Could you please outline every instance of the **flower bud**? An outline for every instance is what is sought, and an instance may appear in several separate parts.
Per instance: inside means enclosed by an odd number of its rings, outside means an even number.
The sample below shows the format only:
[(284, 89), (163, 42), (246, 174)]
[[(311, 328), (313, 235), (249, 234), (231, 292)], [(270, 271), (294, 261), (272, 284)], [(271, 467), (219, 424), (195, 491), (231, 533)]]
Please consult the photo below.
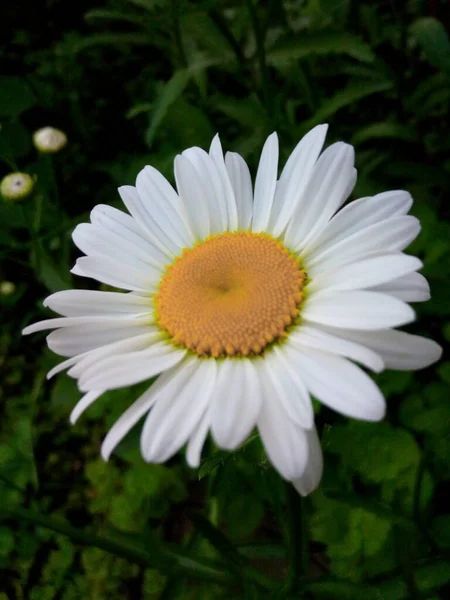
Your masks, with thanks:
[(3, 296), (7, 296), (13, 294), (15, 291), (16, 287), (14, 283), (10, 281), (5, 281), (0, 282), (0, 295)]
[(47, 153), (49, 154), (58, 152), (64, 148), (67, 142), (67, 135), (62, 131), (53, 127), (47, 126), (36, 131), (33, 135), (33, 142), (38, 151), (42, 153)]
[(34, 186), (34, 180), (29, 174), (20, 172), (13, 172), (4, 177), (0, 183), (0, 194), (5, 200), (14, 201), (24, 199), (32, 193)]

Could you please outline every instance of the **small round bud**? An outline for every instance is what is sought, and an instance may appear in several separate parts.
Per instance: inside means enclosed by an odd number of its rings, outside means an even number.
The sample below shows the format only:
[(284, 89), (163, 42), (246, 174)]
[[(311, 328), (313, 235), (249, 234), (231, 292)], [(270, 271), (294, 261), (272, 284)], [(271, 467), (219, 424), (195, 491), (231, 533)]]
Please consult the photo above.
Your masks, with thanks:
[(32, 193), (34, 186), (34, 180), (28, 173), (14, 172), (16, 173), (11, 173), (4, 177), (0, 183), (0, 194), (5, 200), (14, 201), (24, 199)]
[(0, 283), (0, 295), (5, 296), (6, 296), (10, 295), (14, 293), (16, 288), (15, 284), (13, 282), (7, 281), (5, 280)]
[(49, 126), (37, 130), (33, 135), (33, 142), (38, 151), (42, 153), (56, 153), (63, 149), (67, 143), (67, 137), (65, 133), (58, 129)]

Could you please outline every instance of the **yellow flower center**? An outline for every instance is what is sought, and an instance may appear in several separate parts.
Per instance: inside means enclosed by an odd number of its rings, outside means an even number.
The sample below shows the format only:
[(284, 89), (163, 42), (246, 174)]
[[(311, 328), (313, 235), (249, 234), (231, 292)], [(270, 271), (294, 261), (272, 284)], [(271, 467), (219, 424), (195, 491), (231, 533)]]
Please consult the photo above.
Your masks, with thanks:
[(191, 249), (187, 249), (170, 265), (162, 278), (158, 292), (155, 297), (156, 316), (160, 327), (169, 333), (174, 341), (201, 356), (223, 357), (228, 356), (245, 356), (262, 353), (267, 345), (285, 336), (287, 329), (298, 315), (305, 275), (298, 262), (280, 242), (262, 233), (238, 232), (223, 234), (209, 238)]

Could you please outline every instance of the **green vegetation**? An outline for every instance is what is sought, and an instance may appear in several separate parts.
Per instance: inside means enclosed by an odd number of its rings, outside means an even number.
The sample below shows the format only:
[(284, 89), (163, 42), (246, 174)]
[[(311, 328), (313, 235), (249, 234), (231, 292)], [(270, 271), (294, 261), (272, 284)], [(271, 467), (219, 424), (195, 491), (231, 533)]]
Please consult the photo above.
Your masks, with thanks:
[[(46, 372), (59, 361), (46, 347), (44, 334), (21, 339), (22, 327), (51, 313), (41, 307), (44, 296), (59, 290), (96, 284), (69, 274), (77, 253), (69, 234), (98, 202), (120, 206), (116, 187), (132, 183), (143, 165), (152, 164), (172, 180), (173, 156), (192, 144), (206, 147), (217, 130), (225, 147), (242, 153), (254, 170), (265, 136), (278, 130), (283, 161), (301, 135), (318, 122), (330, 122), (330, 142), (343, 139), (355, 145), (359, 179), (353, 196), (366, 196), (394, 188), (411, 191), (423, 229), (410, 251), (423, 259), (433, 300), (417, 307), (418, 321), (408, 329), (443, 343), (450, 338), (450, 232), (448, 198), (450, 194), (450, 51), (448, 2), (325, 0), (255, 1), (120, 0), (31, 2), (2, 2), (0, 49), (0, 179), (14, 171), (29, 173), (36, 183), (32, 195), (17, 201), (0, 201), (0, 600), (205, 599), (306, 598), (316, 600), (435, 600), (450, 596), (450, 361), (417, 373), (386, 372), (376, 378), (388, 400), (388, 417), (382, 424), (353, 423), (321, 407), (316, 417), (325, 453), (325, 473), (321, 487), (301, 504), (267, 463), (257, 436), (232, 455), (207, 446), (200, 472), (190, 471), (180, 454), (165, 465), (146, 465), (138, 455), (138, 431), (132, 431), (108, 464), (99, 458), (100, 441), (116, 418), (140, 393), (135, 389), (106, 393), (72, 428), (67, 419), (80, 394), (66, 374), (46, 382)], [(49, 124), (66, 132), (69, 144), (56, 155), (38, 154), (32, 143), (33, 131)]]

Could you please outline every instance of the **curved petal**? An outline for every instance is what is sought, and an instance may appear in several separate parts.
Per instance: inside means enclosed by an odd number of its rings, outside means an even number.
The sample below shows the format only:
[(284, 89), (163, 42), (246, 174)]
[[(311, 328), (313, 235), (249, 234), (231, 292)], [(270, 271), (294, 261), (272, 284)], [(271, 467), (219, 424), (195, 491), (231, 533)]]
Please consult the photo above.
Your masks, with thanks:
[(419, 273), (410, 273), (391, 281), (378, 285), (372, 288), (371, 291), (386, 293), (395, 297), (405, 302), (422, 302), (430, 299), (430, 288), (428, 283), (424, 276)]
[(212, 218), (210, 212), (211, 208), (209, 200), (209, 190), (205, 187), (196, 170), (188, 158), (182, 155), (178, 155), (175, 159), (174, 168), (177, 187), (179, 194), (185, 205), (191, 228), (196, 241), (203, 240), (211, 234), (212, 230)]
[(302, 317), (307, 321), (335, 327), (342, 327), (352, 329), (374, 330), (400, 326), (415, 320), (415, 313), (409, 305), (389, 295), (376, 292), (362, 291), (344, 291), (342, 292), (320, 292), (309, 298), (302, 311)]
[(89, 256), (97, 256), (115, 259), (134, 268), (146, 268), (148, 265), (152, 271), (156, 269), (162, 274), (164, 267), (167, 262), (167, 258), (154, 246), (149, 243), (147, 249), (141, 248), (139, 244), (128, 240), (115, 233), (93, 224), (85, 223), (78, 224), (72, 234), (73, 241), (80, 250)]
[(22, 335), (26, 335), (45, 330), (69, 327), (89, 326), (95, 328), (96, 324), (106, 327), (121, 327), (128, 328), (134, 325), (139, 326), (149, 324), (153, 320), (146, 317), (142, 318), (127, 314), (120, 316), (113, 317), (107, 316), (88, 316), (66, 317), (48, 319), (30, 325), (23, 329)]
[(270, 461), (284, 479), (295, 480), (305, 472), (309, 458), (309, 449), (307, 432), (292, 421), (288, 416), (280, 402), (277, 399), (271, 378), (260, 368), (263, 399), (257, 425), (260, 432), (262, 441)]
[(104, 390), (99, 391), (93, 391), (89, 392), (82, 397), (76, 405), (72, 411), (70, 415), (70, 424), (74, 425), (83, 412), (101, 396), (104, 392)]
[(253, 211), (253, 193), (252, 182), (249, 169), (244, 159), (239, 154), (232, 152), (227, 152), (225, 159), (227, 169), (234, 192), (238, 216), (238, 229), (247, 231), (250, 227)]
[(392, 217), (404, 215), (408, 212), (412, 204), (412, 197), (408, 192), (396, 190), (382, 193), (372, 197), (361, 198), (348, 204), (339, 211), (330, 221), (322, 232), (308, 243), (303, 252), (305, 256), (309, 256), (313, 251), (317, 253), (329, 246), (334, 245), (357, 232), (374, 224)]
[(327, 406), (348, 417), (370, 421), (377, 421), (383, 419), (385, 412), (385, 401), (379, 389), (369, 376), (364, 373), (361, 369), (346, 359), (327, 352), (316, 350), (306, 346), (302, 349), (298, 346), (289, 345), (292, 360), (306, 384), (311, 394)]
[(442, 350), (441, 346), (432, 340), (400, 331), (392, 330), (385, 330), (370, 332), (355, 331), (346, 329), (344, 330), (336, 330), (337, 334), (364, 345), (381, 355), (385, 363), (386, 368), (398, 370), (417, 370), (427, 367), (440, 359), (442, 354)]
[(183, 247), (178, 244), (161, 228), (147, 209), (139, 195), (135, 187), (127, 185), (128, 186), (121, 186), (118, 190), (123, 202), (130, 213), (147, 238), (164, 254), (170, 258), (179, 255), (182, 251)]
[(309, 459), (305, 470), (302, 476), (292, 481), (292, 484), (295, 488), (302, 496), (306, 496), (316, 489), (319, 484), (322, 477), (323, 469), (323, 457), (319, 439), (315, 427), (306, 432), (309, 449)]
[(276, 133), (272, 133), (267, 139), (264, 145), (261, 155), (255, 182), (253, 212), (252, 227), (252, 231), (257, 232), (266, 231), (268, 227), (272, 208), (277, 180), (278, 162), (278, 138)]
[(44, 300), (43, 305), (64, 316), (76, 317), (81, 316), (118, 316), (127, 315), (132, 316), (153, 311), (153, 302), (151, 296), (140, 295), (129, 293), (112, 292), (74, 289), (57, 292), (49, 296)]
[(81, 374), (78, 382), (79, 390), (84, 391), (90, 391), (94, 389), (116, 389), (129, 386), (151, 378), (175, 365), (182, 360), (187, 351), (175, 348), (164, 342), (154, 343), (150, 348), (140, 351), (132, 352), (122, 355), (115, 355), (101, 360), (92, 365)]
[(329, 147), (319, 158), (315, 166), (305, 194), (307, 201), (297, 208), (286, 230), (285, 241), (288, 247), (298, 251), (305, 247), (309, 240), (325, 227), (330, 219), (346, 199), (351, 187), (350, 182), (354, 185), (356, 178), (354, 168), (354, 151), (352, 147), (342, 142), (338, 142)]
[(229, 231), (234, 231), (239, 228), (238, 213), (234, 191), (225, 162), (219, 135), (217, 133), (213, 139), (211, 144), (209, 153), (217, 169), (218, 174), (222, 182), (224, 193), (227, 212), (227, 222)]
[(339, 336), (339, 329), (335, 328), (333, 333), (317, 324), (313, 325), (302, 324), (298, 329), (290, 334), (289, 339), (294, 346), (299, 345), (303, 347), (309, 347), (346, 357), (358, 362), (376, 372), (381, 372), (385, 366), (381, 356), (365, 346)]
[(213, 400), (211, 420), (211, 429), (212, 435), (218, 446), (225, 449), (232, 450), (239, 446), (255, 427), (261, 404), (261, 391), (257, 372), (253, 360), (242, 358), (240, 359), (226, 359), (219, 364), (217, 383), (217, 390)]
[(47, 343), (50, 350), (62, 356), (72, 357), (79, 355), (108, 344), (149, 333), (149, 325), (138, 325), (130, 323), (117, 321), (114, 326), (106, 322), (80, 325), (69, 327), (60, 328), (50, 333), (47, 337)]
[(105, 256), (87, 256), (77, 259), (75, 267), (82, 270), (77, 272), (74, 267), (71, 272), (87, 277), (117, 288), (131, 291), (152, 292), (156, 292), (162, 273), (158, 270), (149, 266), (127, 265), (120, 260), (116, 260)]
[(280, 347), (274, 346), (273, 351), (264, 356), (264, 366), (267, 370), (267, 374), (271, 379), (273, 384), (274, 396), (273, 400), (281, 403), (289, 417), (299, 426), (303, 428), (310, 429), (313, 425), (314, 417), (312, 403), (306, 386), (290, 363), (288, 358), (283, 351), (283, 346)]
[(317, 125), (301, 139), (289, 157), (277, 183), (276, 188), (270, 224), (270, 231), (275, 238), (281, 235), (297, 207), (303, 206), (307, 199), (305, 192), (310, 181), (313, 170), (324, 143), (328, 125)]
[(195, 175), (196, 185), (200, 186), (196, 191), (197, 196), (201, 193), (208, 209), (211, 233), (214, 235), (228, 230), (228, 216), (226, 196), (224, 186), (215, 164), (211, 157), (202, 148), (193, 147), (183, 152), (182, 156), (188, 160)]
[(308, 272), (312, 278), (322, 272), (336, 268), (364, 258), (377, 253), (389, 253), (403, 250), (416, 238), (420, 231), (420, 222), (413, 216), (399, 216), (375, 223), (343, 239), (335, 244), (331, 243), (303, 258), (306, 263)]
[(384, 254), (371, 257), (321, 273), (313, 278), (308, 288), (309, 292), (325, 290), (331, 291), (366, 289), (388, 282), (392, 282), (395, 286), (395, 280), (400, 277), (422, 268), (423, 264), (418, 258), (400, 253), (393, 254)]
[(190, 437), (186, 450), (186, 460), (188, 465), (193, 468), (198, 468), (201, 460), (201, 454), (211, 423), (211, 412), (210, 407), (207, 407), (202, 418)]
[(145, 461), (160, 463), (166, 461), (184, 445), (201, 420), (213, 392), (216, 379), (217, 368), (215, 360), (200, 360), (195, 357), (187, 359), (186, 364), (180, 365), (178, 380), (179, 390), (177, 394), (172, 391), (161, 393), (154, 407), (148, 415), (143, 428), (141, 438), (141, 450)]
[(167, 257), (152, 241), (143, 228), (139, 226), (133, 217), (121, 211), (106, 205), (97, 205), (92, 210), (90, 216), (91, 222), (94, 226), (121, 238), (135, 246), (148, 256), (151, 256), (151, 260), (154, 261), (155, 266), (160, 266), (167, 263)]

